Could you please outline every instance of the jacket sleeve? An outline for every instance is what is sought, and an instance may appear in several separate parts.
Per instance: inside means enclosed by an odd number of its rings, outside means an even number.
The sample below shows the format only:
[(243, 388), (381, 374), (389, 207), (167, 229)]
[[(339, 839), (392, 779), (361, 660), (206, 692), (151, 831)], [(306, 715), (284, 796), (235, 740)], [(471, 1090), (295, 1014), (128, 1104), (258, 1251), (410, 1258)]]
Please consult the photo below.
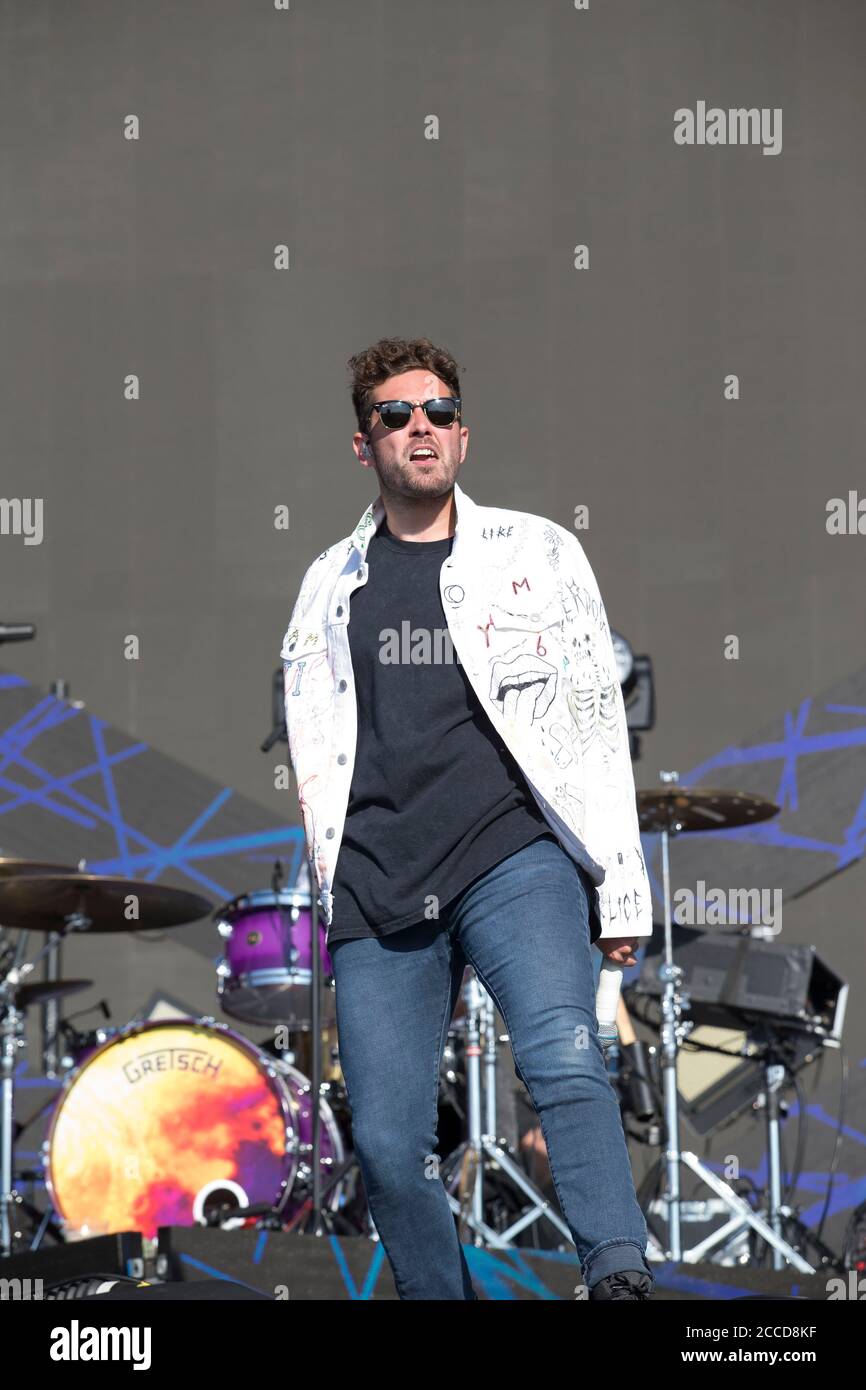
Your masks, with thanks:
[(289, 700), (291, 683), (295, 678), (295, 665), (298, 654), (291, 650), (291, 645), (297, 641), (299, 630), (309, 607), (311, 592), (311, 578), (314, 568), (312, 565), (305, 573), (284, 635), (280, 654), (283, 670), (284, 709), (288, 738), (290, 764), (294, 765), (293, 734), (293, 724), (289, 716), (290, 712)]
[[(284, 637), (280, 653), (283, 667), (283, 689), (289, 762), (293, 770), (298, 801), (305, 834), (307, 856), (311, 863), (318, 861), (319, 849), (317, 842), (313, 809), (304, 794), (306, 778), (314, 782), (321, 775), (320, 756), (324, 744), (317, 727), (318, 709), (310, 697), (310, 649), (305, 643), (314, 628), (324, 633), (320, 589), (327, 570), (323, 562), (329, 557), (327, 551), (306, 570)], [(317, 647), (315, 657), (319, 660), (325, 659)]]
[(577, 537), (563, 528), (558, 528), (565, 541), (565, 558), (563, 598), (566, 610), (564, 634), (568, 664), (564, 676), (569, 683), (568, 704), (577, 732), (584, 767), (585, 821), (588, 851), (605, 872), (605, 882), (598, 888), (603, 937), (652, 934), (652, 901), (638, 823), (635, 788), (625, 707), (608, 620), (593, 570)]

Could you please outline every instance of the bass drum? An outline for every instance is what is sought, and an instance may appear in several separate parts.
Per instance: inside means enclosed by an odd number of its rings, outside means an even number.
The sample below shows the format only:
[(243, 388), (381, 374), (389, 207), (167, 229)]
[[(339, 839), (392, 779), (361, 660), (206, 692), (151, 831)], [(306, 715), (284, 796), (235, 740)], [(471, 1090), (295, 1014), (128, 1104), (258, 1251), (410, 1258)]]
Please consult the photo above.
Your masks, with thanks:
[(303, 1127), (303, 1096), (292, 1092), (301, 1085), (258, 1048), (222, 1025), (190, 1019), (131, 1025), (103, 1044), (68, 1076), (58, 1101), (45, 1147), (46, 1184), (68, 1239), (132, 1230), (152, 1239), (161, 1225), (191, 1225), (205, 1220), (209, 1208), (228, 1202), (241, 1208), (265, 1203), (282, 1214), (299, 1168), (300, 1131)]

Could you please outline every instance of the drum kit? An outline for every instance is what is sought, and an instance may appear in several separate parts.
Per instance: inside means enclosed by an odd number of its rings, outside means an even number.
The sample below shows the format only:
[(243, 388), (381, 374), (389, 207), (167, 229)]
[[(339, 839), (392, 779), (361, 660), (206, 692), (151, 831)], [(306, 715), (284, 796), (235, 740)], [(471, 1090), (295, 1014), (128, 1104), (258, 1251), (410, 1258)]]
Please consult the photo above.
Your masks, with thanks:
[[(160, 1226), (202, 1224), (296, 1229), (309, 1219), (313, 1187), (321, 1209), (316, 1217), (357, 1233), (370, 1230), (350, 1143), (348, 1107), (336, 1052), (334, 996), (324, 930), (319, 931), (319, 961), (311, 961), (312, 907), (308, 890), (280, 887), (277, 865), (274, 890), (241, 895), (213, 912), (209, 900), (185, 890), (48, 863), (6, 858), (0, 869), (0, 1255), (38, 1246), (46, 1232), (63, 1241), (133, 1229), (152, 1239)], [(39, 1174), (16, 1171), (15, 1143), (25, 1126), (15, 1119), (16, 1072), (27, 1045), (26, 1017), (35, 1004), (46, 1008), (91, 985), (91, 980), (59, 978), (60, 946), (77, 932), (104, 934), (179, 927), (213, 915), (224, 952), (217, 965), (217, 995), (224, 1014), (247, 1025), (270, 1028), (271, 1038), (260, 1046), (211, 1017), (146, 1020), (85, 1034), (61, 1022), (67, 1055), (59, 1065), (61, 1088), (28, 1124), (50, 1112)], [(43, 1178), (51, 1207), (42, 1213), (19, 1192), (22, 1180)], [(304, 1049), (321, 1076), (316, 1106), (309, 1077), (295, 1065)], [(310, 1039), (316, 1013), (329, 1062), (319, 1066)], [(321, 1008), (310, 1007), (313, 975), (321, 977)], [(28, 940), (36, 932), (46, 940), (28, 959)], [(312, 1183), (313, 1154), (318, 1155), (318, 1181)], [(47, 1036), (47, 1050), (52, 1056), (56, 1037)], [(32, 978), (39, 964), (47, 978)]]
[[(331, 964), (305, 866), (298, 884), (287, 887), (278, 861), (269, 890), (245, 893), (215, 909), (204, 897), (172, 887), (26, 860), (0, 860), (0, 1255), (25, 1243), (34, 1250), (46, 1232), (63, 1241), (133, 1229), (152, 1239), (161, 1226), (202, 1224), (374, 1235), (352, 1146), (350, 1114), (339, 1063)], [(260, 1046), (210, 1016), (136, 1020), (121, 1028), (82, 1034), (62, 1023), (68, 1054), (59, 1094), (52, 1096), (41, 1170), (51, 1207), (43, 1213), (23, 1199), (14, 1160), (16, 1072), (26, 1042), (25, 1015), (37, 1003), (47, 1010), (92, 982), (59, 977), (60, 946), (77, 932), (114, 933), (181, 926), (211, 915), (224, 951), (216, 966), (218, 1005), (229, 1018), (272, 1034)], [(440, 1079), (440, 1133), (449, 1106), (458, 1116), (452, 1139), (443, 1149), (441, 1175), (461, 1231), (478, 1243), (502, 1246), (538, 1238), (530, 1228), (548, 1222), (561, 1246), (571, 1242), (568, 1228), (527, 1173), (513, 1143), (497, 1136), (497, 1063), (508, 1035), (499, 1032), (491, 1000), (471, 970), (465, 972), (463, 998), (449, 1032)], [(776, 1259), (811, 1268), (783, 1239), (775, 1206), (765, 1221), (679, 1143), (677, 1054), (689, 1030), (680, 970), (673, 959), (669, 840), (678, 833), (755, 824), (776, 814), (779, 808), (750, 794), (678, 787), (676, 774), (661, 774), (670, 785), (637, 794), (640, 829), (662, 835), (664, 938), (658, 1086), (663, 1095), (665, 1196), (671, 1259), (681, 1258), (679, 1169), (685, 1164), (723, 1200), (735, 1221), (749, 1224), (772, 1247)], [(28, 960), (27, 942), (33, 933), (45, 935), (45, 944)], [(45, 979), (30, 979), (41, 961)]]

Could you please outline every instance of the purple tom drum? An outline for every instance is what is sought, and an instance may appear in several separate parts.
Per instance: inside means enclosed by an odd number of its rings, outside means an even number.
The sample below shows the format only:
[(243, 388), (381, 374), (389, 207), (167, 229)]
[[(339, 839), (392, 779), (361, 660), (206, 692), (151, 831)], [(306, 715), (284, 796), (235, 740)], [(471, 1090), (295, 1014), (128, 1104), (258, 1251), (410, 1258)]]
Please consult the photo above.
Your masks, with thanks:
[[(257, 891), (239, 896), (217, 910), (214, 915), (226, 954), (217, 963), (218, 994), (223, 1011), (230, 1016), (254, 1024), (279, 1023), (298, 1031), (311, 1027), (311, 956), (312, 918), (310, 894), (297, 889)], [(326, 944), (327, 929), (321, 918), (317, 932), (323, 982), (321, 1019), (323, 1027), (335, 1023), (335, 999), (331, 963)]]

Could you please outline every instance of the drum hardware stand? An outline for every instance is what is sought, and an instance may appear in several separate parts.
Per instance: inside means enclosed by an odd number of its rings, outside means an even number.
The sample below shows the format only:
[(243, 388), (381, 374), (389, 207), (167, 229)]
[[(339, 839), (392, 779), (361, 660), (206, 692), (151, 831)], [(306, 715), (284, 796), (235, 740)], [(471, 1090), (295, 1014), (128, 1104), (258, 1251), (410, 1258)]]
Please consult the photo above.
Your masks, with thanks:
[(782, 1270), (789, 1259), (802, 1273), (817, 1271), (800, 1256), (795, 1259), (784, 1252), (793, 1248), (784, 1238), (783, 1231), (793, 1225), (802, 1233), (803, 1241), (813, 1245), (818, 1254), (818, 1267), (839, 1267), (838, 1257), (804, 1225), (793, 1208), (782, 1202), (780, 1129), (781, 1117), (781, 1093), (787, 1069), (777, 1058), (782, 1056), (777, 1034), (765, 1045), (763, 1062), (764, 1084), (757, 1097), (755, 1108), (765, 1111), (767, 1132), (768, 1182), (766, 1210), (757, 1215), (751, 1206), (736, 1194), (732, 1204), (728, 1185), (711, 1172), (709, 1179), (695, 1155), (683, 1154), (684, 1161), (717, 1192), (723, 1206), (734, 1213), (730, 1220), (682, 1255), (683, 1262), (694, 1263), (707, 1259), (714, 1250), (728, 1251), (740, 1242), (751, 1226), (766, 1240), (766, 1232), (760, 1223), (770, 1228), (777, 1238), (770, 1243), (773, 1270)]
[[(18, 1049), (25, 1047), (24, 1018), (10, 997), (0, 1004), (2, 1015), (0, 1022), (0, 1045), (3, 1049), (0, 1064), (0, 1257), (12, 1255), (13, 1247), (13, 1209), (20, 1201), (13, 1185), (14, 1136), (14, 1079)], [(0, 997), (7, 991), (6, 982), (0, 988)]]
[(256, 1222), (255, 1230), (281, 1230), (280, 1214), (271, 1203), (259, 1203), (247, 1206), (233, 1205), (225, 1201), (219, 1204), (207, 1207), (204, 1214), (204, 1220), (201, 1224), (209, 1228), (221, 1228), (228, 1222), (238, 1223), (251, 1218), (259, 1218)]
[[(0, 1259), (13, 1253), (13, 1210), (23, 1203), (13, 1184), (15, 1135), (14, 1126), (14, 1102), (16, 1058), (19, 1050), (26, 1048), (25, 1014), (14, 1005), (14, 991), (51, 950), (50, 939), (29, 963), (22, 960), (29, 932), (22, 930), (19, 935), (12, 966), (0, 984), (0, 1094)], [(67, 930), (85, 929), (90, 919), (77, 912), (67, 919)]]
[(13, 1209), (21, 1204), (21, 1199), (14, 1186), (14, 1162), (15, 1130), (14, 1111), (15, 1071), (18, 1050), (26, 1048), (24, 1014), (14, 1005), (14, 990), (21, 981), (21, 976), (30, 973), (33, 967), (22, 962), (29, 933), (20, 931), (11, 967), (0, 985), (0, 1119), (0, 1257), (9, 1256), (13, 1253)]
[[(41, 1211), (15, 1190), (16, 1202), (22, 1213), (27, 1216), (32, 1233), (28, 1250), (31, 1254), (40, 1248), (46, 1234), (50, 1235), (57, 1243), (66, 1244), (66, 1235), (56, 1221), (57, 1212), (51, 1203)], [(87, 1034), (75, 1029), (69, 1020), (61, 1018), (59, 1022), (59, 1034), (63, 1036), (64, 1044), (80, 1051), (89, 1041), (101, 1042), (98, 1032)], [(22, 1123), (15, 1123), (13, 1129), (14, 1139), (16, 1143), (24, 1130), (33, 1124), (57, 1103), (57, 1094), (53, 1093), (41, 1106)], [(13, 1178), (21, 1182), (41, 1181), (43, 1174), (37, 1171), (13, 1170)], [(63, 1071), (63, 1057), (58, 1064)]]
[[(516, 1236), (536, 1221), (545, 1218), (567, 1242), (574, 1244), (567, 1225), (503, 1145), (496, 1138), (496, 1046), (493, 1005), (488, 992), (481, 984), (474, 971), (469, 971), (463, 992), (466, 1004), (466, 1059), (469, 1131), (467, 1139), (444, 1162), (453, 1172), (445, 1185), (451, 1209), (475, 1232), (475, 1244), (503, 1248), (511, 1247)], [(484, 1177), (485, 1161), (498, 1168), (513, 1185), (529, 1199), (529, 1208), (503, 1232), (495, 1231), (484, 1219)], [(485, 1125), (482, 1133), (481, 1032), (482, 1015), (485, 1023)], [(453, 1194), (465, 1176), (469, 1185), (469, 1204), (462, 1203)]]
[[(50, 998), (41, 1007), (42, 1056), (43, 1074), (50, 1080), (58, 1080), (60, 1069), (60, 1058), (58, 1050), (61, 1016), (61, 1004), (59, 998)], [(43, 978), (46, 982), (59, 980), (62, 976), (62, 938), (60, 934), (51, 932), (48, 937), (46, 955), (43, 964)]]
[[(684, 1031), (681, 1012), (687, 1003), (680, 989), (683, 972), (673, 961), (669, 847), (670, 835), (678, 833), (683, 826), (675, 820), (663, 819), (660, 826), (662, 854), (664, 911), (664, 952), (658, 975), (663, 984), (661, 1049), (666, 1146), (664, 1157), (666, 1172), (664, 1197), (668, 1218), (668, 1258), (676, 1264), (683, 1260), (680, 1223), (680, 1165), (684, 1164), (729, 1207), (733, 1219), (711, 1238), (713, 1242), (726, 1238), (746, 1222), (774, 1249), (774, 1259), (783, 1257), (802, 1273), (815, 1273), (813, 1267), (788, 1243), (782, 1239), (778, 1203), (780, 1190), (778, 1128), (778, 1081), (771, 1069), (767, 1068), (768, 1096), (776, 1118), (770, 1131), (770, 1157), (772, 1173), (771, 1225), (753, 1211), (746, 1201), (692, 1153), (680, 1150), (677, 1066), (680, 1041)], [(679, 783), (679, 773), (661, 771), (659, 777), (663, 784)], [(697, 1257), (691, 1250), (686, 1258), (690, 1261)], [(697, 1249), (707, 1250), (707, 1242)]]
[[(765, 1065), (766, 1086), (757, 1099), (767, 1113), (768, 1146), (771, 1189), (769, 1212), (770, 1222), (778, 1236), (782, 1236), (784, 1216), (787, 1227), (794, 1226), (798, 1235), (802, 1235), (801, 1244), (809, 1244), (818, 1252), (818, 1268), (831, 1267), (842, 1269), (841, 1260), (822, 1240), (801, 1221), (796, 1211), (782, 1203), (781, 1180), (780, 1114), (781, 1108), (779, 1097), (786, 1069), (772, 1060), (773, 1042), (768, 1045), (768, 1059)], [(784, 1263), (779, 1248), (773, 1245), (773, 1269), (783, 1269)], [(823, 1047), (830, 1047), (838, 1045), (831, 1039), (823, 1039)], [(770, 1072), (775, 1073), (774, 1084), (770, 1087)]]
[[(321, 1115), (322, 1057), (321, 958), (319, 946), (319, 925), (318, 902), (313, 871), (309, 865), (310, 893), (310, 1018), (311, 1048), (310, 1102), (312, 1126), (312, 1140), (309, 1153), (310, 1174), (309, 1179), (310, 1194), (307, 1214), (299, 1228), (305, 1233), (320, 1236), (328, 1234), (331, 1213), (325, 1213), (323, 1206), (321, 1163)], [(282, 869), (279, 859), (275, 865), (273, 880), (274, 893), (278, 893), (282, 878)]]
[[(331, 1192), (354, 1169), (360, 1171), (358, 1161), (354, 1154), (350, 1153), (329, 1173), (322, 1189), (320, 1201), (322, 1219), (328, 1228), (328, 1234), (366, 1235), (378, 1239), (369, 1214), (365, 1198), (363, 1203), (366, 1214), (366, 1230), (363, 1222), (350, 1219), (344, 1206), (333, 1211), (326, 1203)], [(312, 1218), (313, 1210), (312, 1196), (307, 1196), (293, 1217), (281, 1227), (288, 1233), (303, 1231)]]

